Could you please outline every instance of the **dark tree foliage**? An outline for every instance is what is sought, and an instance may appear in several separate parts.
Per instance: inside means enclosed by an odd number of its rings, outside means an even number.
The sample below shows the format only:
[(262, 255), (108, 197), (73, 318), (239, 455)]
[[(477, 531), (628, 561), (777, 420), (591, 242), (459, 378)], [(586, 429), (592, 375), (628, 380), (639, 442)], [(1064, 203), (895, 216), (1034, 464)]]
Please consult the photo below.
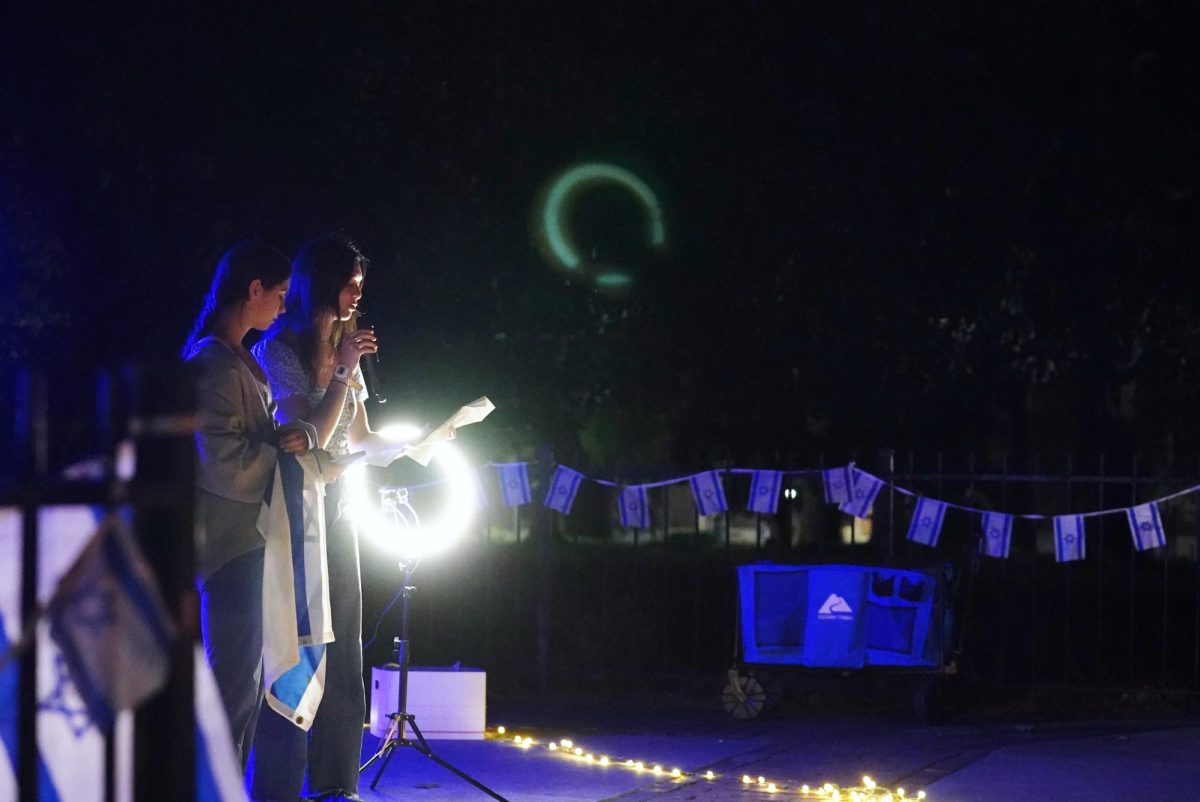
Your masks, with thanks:
[[(544, 443), (563, 459), (638, 475), (670, 463), (786, 461), (789, 455), (889, 446), (1010, 452), (1102, 449), (1170, 461), (1199, 455), (1197, 287), (1197, 12), (1190, 4), (1073, 2), (1020, 9), (970, 4), (828, 6), (784, 2), (478, 3), (157, 7), (119, 13), (97, 6), (20, 10), (5, 35), (0, 167), (4, 273), (4, 350), (70, 311), (77, 359), (173, 358), (217, 254), (236, 238), (258, 231), (288, 249), (331, 228), (350, 232), (374, 258), (367, 298), (381, 335), (394, 406), (428, 422), (483, 392), (500, 406), (483, 445), (492, 454), (529, 456)], [(556, 170), (581, 160), (609, 160), (637, 172), (656, 189), (666, 210), (669, 252), (652, 253), (642, 240), (638, 207), (618, 193), (595, 190), (576, 204), (573, 230), (590, 259), (636, 272), (630, 292), (609, 294), (551, 268), (540, 250), (533, 222), (538, 194)]]

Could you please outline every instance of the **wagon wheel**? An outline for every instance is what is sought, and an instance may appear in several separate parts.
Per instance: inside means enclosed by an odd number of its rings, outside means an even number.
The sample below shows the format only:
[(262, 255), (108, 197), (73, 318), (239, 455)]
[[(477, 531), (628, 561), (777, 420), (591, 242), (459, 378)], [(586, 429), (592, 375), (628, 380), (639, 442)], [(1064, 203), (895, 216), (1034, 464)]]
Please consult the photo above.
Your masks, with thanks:
[(782, 706), (784, 699), (784, 688), (782, 680), (776, 673), (760, 670), (756, 670), (753, 675), (765, 692), (765, 709), (769, 711), (776, 710)]
[(740, 676), (736, 669), (731, 669), (728, 674), (728, 680), (722, 695), (722, 701), (725, 711), (734, 718), (742, 720), (754, 718), (761, 713), (766, 704), (767, 695), (762, 685), (753, 676)]

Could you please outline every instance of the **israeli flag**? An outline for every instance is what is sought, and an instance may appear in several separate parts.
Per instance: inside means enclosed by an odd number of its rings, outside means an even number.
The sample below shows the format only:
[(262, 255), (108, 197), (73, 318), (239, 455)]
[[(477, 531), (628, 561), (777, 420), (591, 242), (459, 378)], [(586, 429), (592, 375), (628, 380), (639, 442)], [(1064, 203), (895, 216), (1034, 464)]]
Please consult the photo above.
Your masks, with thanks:
[(841, 510), (858, 518), (867, 518), (874, 502), (883, 485), (883, 480), (856, 468), (852, 468), (852, 483), (850, 500), (839, 505)]
[(495, 464), (498, 471), (500, 489), (503, 505), (509, 507), (527, 504), (532, 501), (532, 495), (527, 468), (527, 462)]
[(747, 507), (748, 511), (766, 514), (775, 514), (778, 506), (778, 501), (783, 475), (783, 471), (767, 470), (754, 470), (752, 477)]
[(981, 552), (986, 556), (1001, 559), (1007, 559), (1009, 555), (1013, 519), (1012, 515), (993, 512), (985, 512), (982, 517), (982, 525)]
[(648, 501), (648, 494), (645, 486), (638, 485), (620, 488), (618, 495), (618, 504), (621, 526), (628, 528), (648, 528), (652, 525)]
[(195, 762), (196, 778), (195, 801), (200, 802), (247, 802), (240, 767), (236, 758), (224, 706), (221, 700), (218, 687), (202, 647), (198, 643), (194, 649), (193, 670), (196, 757)]
[(299, 456), (280, 452), (274, 476), (257, 523), (265, 539), (263, 599), (264, 655), (263, 663), (266, 700), (271, 708), (305, 731), (310, 728), (323, 694), (326, 645), (334, 640), (330, 611), (324, 504), (325, 482), (335, 477), (323, 475), (314, 452)]
[[(20, 661), (7, 651), (26, 637), (37, 638), (36, 696), (37, 701), (38, 802), (105, 802), (105, 735), (94, 722), (88, 706), (52, 633), (49, 619), (38, 621), (32, 634), (22, 632), (21, 590), (22, 512), (12, 507), (0, 509), (0, 774), (0, 800), (24, 799), (16, 787), (18, 721)], [(107, 527), (112, 527), (106, 509), (84, 505), (44, 507), (38, 511), (39, 542), (38, 605), (48, 606), (60, 582)], [(121, 636), (128, 625), (138, 638), (138, 612), (121, 584), (100, 579), (101, 594), (92, 596), (86, 590), (69, 605), (71, 621), (63, 623), (63, 636), (89, 626)], [(113, 732), (115, 759), (114, 789), (118, 799), (132, 799), (132, 712), (117, 712)], [(115, 678), (92, 660), (82, 662), (96, 672), (84, 679), (99, 688), (114, 688), (115, 699), (106, 704), (111, 709), (142, 695), (137, 685), (153, 672), (137, 672), (129, 678)], [(110, 640), (103, 648), (111, 648), (120, 666), (124, 645)], [(118, 566), (129, 567), (121, 554), (117, 555)], [(132, 622), (123, 619), (128, 613), (136, 616)], [(148, 654), (148, 662), (155, 663), (156, 655)], [(59, 607), (63, 615), (68, 615), (66, 606)]]
[(1165, 534), (1158, 507), (1157, 502), (1149, 502), (1126, 510), (1134, 546), (1139, 552), (1165, 546)]
[(822, 473), (825, 501), (829, 503), (841, 505), (847, 503), (851, 500), (851, 490), (850, 469), (847, 465), (839, 468), (826, 469)]
[(713, 515), (724, 512), (728, 509), (722, 483), (719, 472), (714, 469), (691, 476), (690, 483), (698, 515), (704, 516)]
[(543, 503), (545, 507), (556, 510), (564, 515), (569, 514), (583, 477), (581, 473), (565, 466), (558, 465), (552, 477)]
[(907, 535), (907, 540), (931, 547), (936, 547), (938, 542), (947, 506), (945, 502), (927, 498), (918, 498)]
[(1086, 556), (1086, 544), (1084, 519), (1082, 515), (1055, 516), (1054, 523), (1056, 554), (1056, 561), (1061, 562), (1084, 560)]

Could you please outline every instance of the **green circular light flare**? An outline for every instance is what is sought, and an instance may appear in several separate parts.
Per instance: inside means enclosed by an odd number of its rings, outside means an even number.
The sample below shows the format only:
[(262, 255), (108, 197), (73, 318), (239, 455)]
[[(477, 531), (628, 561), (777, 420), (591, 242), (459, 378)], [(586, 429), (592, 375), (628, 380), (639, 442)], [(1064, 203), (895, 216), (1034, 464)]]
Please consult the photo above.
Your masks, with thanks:
[[(614, 183), (628, 190), (641, 204), (646, 213), (649, 243), (656, 249), (665, 245), (665, 229), (660, 205), (654, 193), (646, 183), (630, 171), (614, 165), (602, 163), (586, 163), (568, 169), (558, 176), (548, 191), (543, 214), (543, 227), (548, 246), (555, 259), (570, 271), (580, 270), (583, 260), (576, 254), (576, 248), (567, 229), (566, 210), (575, 191), (592, 184), (605, 182)], [(597, 277), (596, 282), (613, 286), (628, 284), (632, 279), (622, 273)]]

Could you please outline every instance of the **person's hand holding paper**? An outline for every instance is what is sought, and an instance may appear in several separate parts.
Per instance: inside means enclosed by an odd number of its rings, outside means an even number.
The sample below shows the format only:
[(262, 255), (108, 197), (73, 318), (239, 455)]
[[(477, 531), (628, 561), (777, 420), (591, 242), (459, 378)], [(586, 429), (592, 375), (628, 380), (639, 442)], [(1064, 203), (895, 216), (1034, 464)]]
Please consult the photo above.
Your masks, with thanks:
[(409, 445), (401, 445), (376, 451), (357, 452), (348, 456), (345, 460), (346, 464), (359, 461), (371, 466), (385, 467), (398, 458), (407, 456), (423, 466), (428, 466), (437, 444), (454, 438), (459, 427), (482, 421), (495, 407), (487, 397), (482, 397), (461, 408), (442, 424), (430, 433), (418, 443)]

